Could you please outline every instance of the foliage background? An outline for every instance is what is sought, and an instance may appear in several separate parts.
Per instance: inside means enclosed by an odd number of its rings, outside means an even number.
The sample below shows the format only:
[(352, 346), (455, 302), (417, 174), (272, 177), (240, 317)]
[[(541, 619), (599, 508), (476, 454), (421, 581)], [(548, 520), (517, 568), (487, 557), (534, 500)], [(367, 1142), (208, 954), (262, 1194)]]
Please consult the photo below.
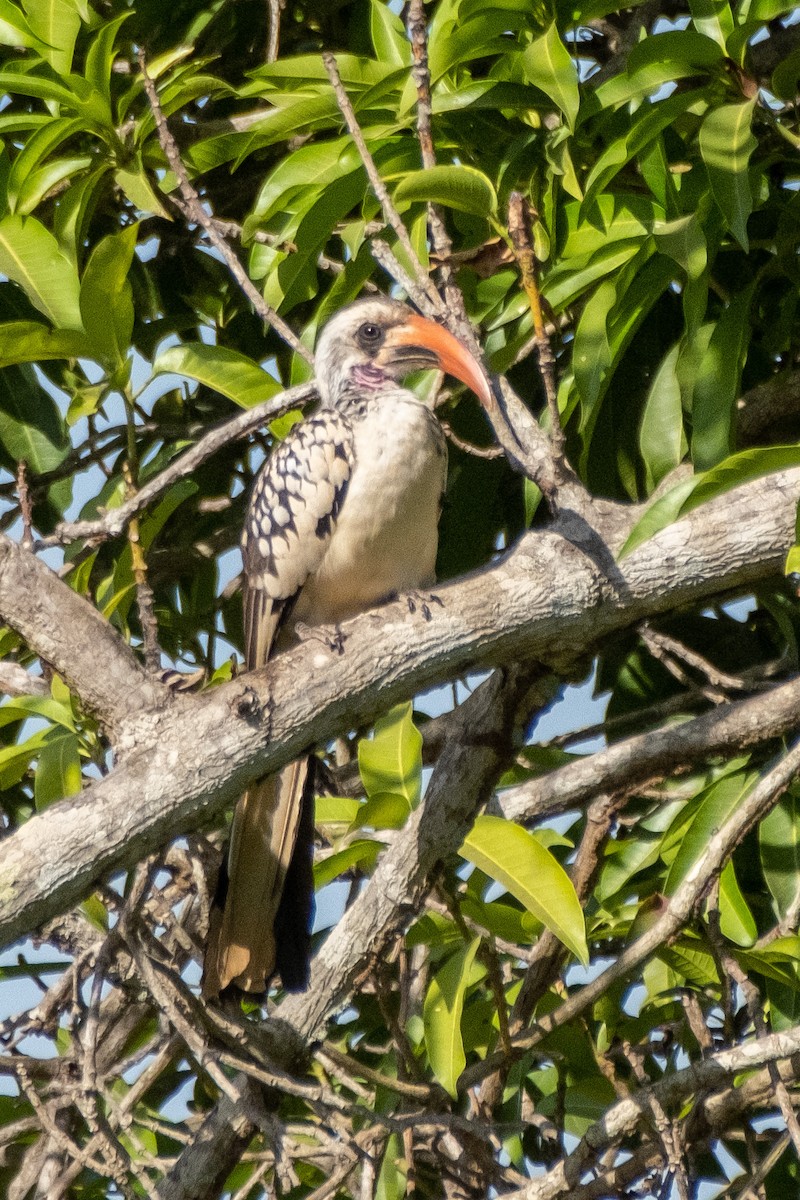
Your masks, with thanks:
[[(224, 683), (242, 636), (234, 554), (250, 482), (267, 449), (299, 415), (294, 409), (243, 440), (231, 437), (116, 532), (87, 537), (70, 523), (100, 518), (144, 487), (210, 428), (311, 378), (308, 351), (328, 314), (371, 288), (402, 290), (372, 256), (377, 233), (413, 276), (415, 266), (374, 196), (320, 54), (331, 49), (372, 157), (425, 270), (453, 272), (490, 363), (534, 414), (546, 412), (531, 302), (508, 238), (510, 195), (525, 196), (555, 366), (567, 457), (589, 493), (621, 504), (629, 549), (700, 502), (797, 463), (800, 26), (783, 0), (648, 0), (632, 8), (513, 0), (440, 0), (425, 6), (435, 166), (422, 164), (411, 44), (396, 4), (335, 2), (0, 0), (0, 364), (0, 527), (33, 546), (149, 662)], [(737, 740), (571, 803), (566, 817), (514, 825), (487, 814), (429, 883), (406, 934), (364, 974), (317, 1057), (292, 1059), (278, 1088), (225, 1091), (232, 1065), (265, 1083), (258, 1013), (205, 1022), (190, 994), (223, 821), (179, 840), (146, 866), (103, 882), (76, 911), (48, 923), (0, 975), (42, 985), (34, 1003), (4, 1021), (6, 1095), (0, 1096), (0, 1185), (8, 1196), (380, 1196), (605, 1195), (635, 1183), (659, 1195), (738, 1194), (744, 1177), (768, 1197), (796, 1191), (800, 1142), (792, 1068), (753, 1069), (748, 1086), (680, 1087), (662, 1102), (645, 1090), (689, 1064), (795, 1025), (798, 1018), (800, 796), (788, 772), (760, 826), (733, 829), (723, 872), (631, 975), (610, 982), (588, 1009), (528, 1048), (524, 1034), (663, 916), (716, 835), (784, 759), (775, 732), (754, 746)], [(521, 736), (498, 786), (509, 791), (569, 765), (575, 756), (752, 695), (764, 702), (798, 670), (796, 597), (767, 570), (754, 596), (732, 608), (727, 589), (583, 646), (558, 665), (540, 705), (595, 664), (597, 692), (609, 694), (602, 727), (545, 745)], [(0, 783), (6, 835), (112, 770), (112, 732), (10, 623), (0, 633), (8, 699), (0, 711)], [(372, 741), (358, 729), (328, 748), (334, 795), (320, 799), (318, 887), (343, 879), (348, 903), (420, 799), (423, 741), (405, 705), (383, 718)], [(441, 410), (454, 435), (438, 570), (443, 581), (485, 565), (547, 516), (538, 485), (489, 454), (493, 431), (470, 397), (450, 395)], [(264, 323), (184, 199), (159, 137), (136, 51), (141, 51), (201, 206), (269, 304), (300, 337), (300, 350)], [(213, 1130), (226, 1098), (229, 1135), (194, 1184), (187, 1169), (200, 1127)], [(631, 1094), (647, 1095), (647, 1120), (602, 1137), (593, 1124)], [(453, 245), (429, 239), (431, 201)], [(424, 756), (433, 765), (439, 743), (427, 729)], [(529, 729), (537, 712), (531, 703), (516, 716)]]

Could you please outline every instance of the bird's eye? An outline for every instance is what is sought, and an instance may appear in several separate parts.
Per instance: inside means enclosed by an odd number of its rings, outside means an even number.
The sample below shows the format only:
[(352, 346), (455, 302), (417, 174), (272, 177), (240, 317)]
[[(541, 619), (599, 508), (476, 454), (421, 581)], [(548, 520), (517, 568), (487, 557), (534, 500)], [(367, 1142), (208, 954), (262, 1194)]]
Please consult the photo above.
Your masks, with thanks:
[(378, 347), (382, 343), (384, 336), (384, 330), (378, 325), (371, 322), (365, 322), (360, 327), (358, 331), (358, 339), (365, 348), (373, 349)]

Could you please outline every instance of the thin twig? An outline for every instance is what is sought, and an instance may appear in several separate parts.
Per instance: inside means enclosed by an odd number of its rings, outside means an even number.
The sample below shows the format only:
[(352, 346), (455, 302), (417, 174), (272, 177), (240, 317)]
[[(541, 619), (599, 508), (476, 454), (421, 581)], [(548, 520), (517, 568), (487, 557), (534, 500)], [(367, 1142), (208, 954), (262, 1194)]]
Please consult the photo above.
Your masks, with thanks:
[(140, 50), (137, 55), (144, 86), (155, 121), (159, 142), (170, 166), (177, 179), (181, 194), (193, 221), (204, 229), (209, 241), (222, 256), (229, 270), (261, 319), (268, 325), (297, 353), (309, 363), (313, 363), (313, 355), (278, 313), (268, 305), (247, 274), (240, 261), (226, 240), (220, 234), (213, 219), (206, 211), (196, 190), (190, 182), (176, 143), (169, 129), (160, 103), (155, 85), (147, 71), (144, 52)]
[(139, 489), (137, 493), (99, 519), (59, 523), (54, 534), (38, 540), (37, 547), (66, 544), (78, 539), (99, 542), (122, 533), (131, 519), (176, 482), (189, 475), (223, 446), (245, 437), (261, 426), (294, 407), (298, 407), (317, 396), (315, 384), (307, 383), (286, 390), (211, 430), (192, 447)]
[[(412, 75), (417, 91), (417, 131), (423, 167), (428, 170), (437, 164), (433, 140), (431, 86), (428, 60), (427, 29), (424, 0), (410, 0), (407, 13), (407, 30), (412, 50)], [(442, 210), (437, 204), (428, 203), (428, 224), (432, 248), (439, 262), (439, 272), (448, 305), (463, 305), (463, 299), (456, 283), (452, 259), (452, 242), (448, 234)]]
[(370, 241), (370, 249), (373, 257), (384, 269), (389, 276), (404, 289), (407, 295), (424, 315), (434, 318), (440, 315), (440, 302), (432, 302), (426, 288), (422, 287), (409, 275), (387, 243), (381, 238), (373, 237)]
[[(656, 647), (703, 674), (713, 689), (748, 692), (753, 689), (753, 682), (741, 675), (735, 675), (722, 671), (706, 658), (677, 639), (653, 629), (648, 622), (640, 627), (640, 635), (651, 650)], [(716, 690), (710, 698), (718, 702)]]
[(19, 507), (23, 525), (21, 544), (27, 549), (31, 549), (33, 545), (32, 526), (32, 506), (27, 477), (27, 464), (25, 460), (20, 460), (17, 465), (17, 475), (16, 479)]
[[(132, 566), (136, 588), (137, 606), (140, 621), (145, 665), (148, 671), (155, 672), (159, 670), (161, 665), (161, 651), (158, 638), (158, 627), (155, 611), (153, 591), (149, 583), (147, 563), (141, 542), (139, 516), (132, 516), (128, 529), (128, 542), (131, 552)], [(130, 463), (125, 462), (123, 472), (128, 496), (135, 496), (136, 489)]]
[(509, 232), (524, 288), (531, 308), (539, 366), (550, 417), (550, 435), (556, 454), (564, 456), (565, 440), (557, 398), (556, 364), (543, 315), (540, 289), (538, 281), (538, 265), (535, 253), (531, 225), (531, 211), (525, 199), (519, 192), (512, 192), (509, 199), (508, 212)]
[(269, 64), (278, 60), (279, 50), (281, 13), (286, 0), (268, 0), (268, 38), (266, 60)]
[(378, 171), (356, 117), (352, 104), (342, 83), (334, 55), (326, 50), (322, 56), (337, 102), (351, 136), (359, 153), (373, 191), (381, 206), (385, 220), (393, 229), (408, 258), (419, 284), (440, 313), (444, 311), (444, 305), (429, 277), (428, 273), (420, 261), (401, 218)]
[(489, 460), (503, 457), (504, 452), (501, 446), (478, 446), (463, 439), (453, 430), (450, 424), (440, 418), (440, 424), (446, 436), (453, 444), (466, 453), (474, 457)]

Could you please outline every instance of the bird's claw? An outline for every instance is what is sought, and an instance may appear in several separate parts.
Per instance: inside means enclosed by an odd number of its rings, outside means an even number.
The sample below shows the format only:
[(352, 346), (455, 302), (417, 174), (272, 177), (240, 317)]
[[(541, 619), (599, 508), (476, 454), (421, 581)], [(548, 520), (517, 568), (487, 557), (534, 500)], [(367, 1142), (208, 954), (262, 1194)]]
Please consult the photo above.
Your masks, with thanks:
[(299, 642), (318, 641), (330, 651), (339, 655), (343, 654), (346, 636), (338, 625), (309, 626), (302, 622), (296, 622), (295, 631)]
[(439, 596), (431, 592), (425, 592), (417, 590), (411, 590), (403, 594), (409, 610), (412, 615), (419, 611), (421, 616), (426, 622), (432, 619), (431, 606), (435, 604), (443, 609), (444, 603)]

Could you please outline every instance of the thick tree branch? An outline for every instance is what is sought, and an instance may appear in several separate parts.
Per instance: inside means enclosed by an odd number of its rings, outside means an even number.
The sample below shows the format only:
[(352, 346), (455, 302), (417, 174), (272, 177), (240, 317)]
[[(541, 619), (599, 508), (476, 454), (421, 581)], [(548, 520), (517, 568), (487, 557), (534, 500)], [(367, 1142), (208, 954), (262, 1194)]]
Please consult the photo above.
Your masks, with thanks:
[[(427, 623), (410, 615), (403, 600), (366, 614), (345, 625), (345, 652), (341, 656), (311, 641), (279, 657), (268, 667), (200, 697), (178, 697), (163, 711), (148, 709), (127, 721), (117, 748), (125, 754), (117, 770), (74, 800), (55, 805), (4, 841), (0, 858), (0, 940), (12, 940), (76, 902), (107, 870), (131, 864), (175, 835), (192, 829), (233, 801), (248, 782), (285, 764), (310, 746), (373, 718), (376, 711), (446, 678), (498, 663), (538, 659), (558, 670), (590, 652), (602, 638), (656, 614), (724, 592), (752, 587), (779, 570), (792, 539), (800, 473), (797, 469), (753, 482), (692, 513), (635, 550), (618, 567), (594, 560), (594, 538), (585, 547), (553, 533), (530, 534), (499, 564), (437, 591), (443, 602)], [(60, 624), (60, 602), (81, 603), (53, 573), (36, 563), (36, 588), (0, 569), (0, 603), (9, 620), (43, 655), (47, 646), (64, 663), (78, 650), (70, 624)], [(136, 704), (123, 705), (115, 685), (85, 674), (70, 679), (83, 700), (99, 708), (105, 699), (129, 714)], [(131, 684), (144, 682), (121, 644), (113, 649), (105, 632), (106, 656), (129, 673)], [(14, 562), (26, 553), (12, 544), (3, 557)]]
[(503, 816), (516, 821), (534, 821), (587, 803), (596, 794), (623, 795), (652, 780), (718, 754), (724, 754), (734, 748), (737, 754), (748, 748), (783, 736), (800, 722), (800, 679), (796, 678), (747, 700), (724, 705), (690, 721), (632, 737), (502, 793), (499, 801)]
[(137, 712), (159, 706), (167, 701), (168, 693), (149, 676), (132, 651), (97, 610), (72, 590), (28, 550), (0, 533), (0, 618), (18, 632), (42, 660), (54, 667), (81, 699), (84, 705), (113, 730)]

